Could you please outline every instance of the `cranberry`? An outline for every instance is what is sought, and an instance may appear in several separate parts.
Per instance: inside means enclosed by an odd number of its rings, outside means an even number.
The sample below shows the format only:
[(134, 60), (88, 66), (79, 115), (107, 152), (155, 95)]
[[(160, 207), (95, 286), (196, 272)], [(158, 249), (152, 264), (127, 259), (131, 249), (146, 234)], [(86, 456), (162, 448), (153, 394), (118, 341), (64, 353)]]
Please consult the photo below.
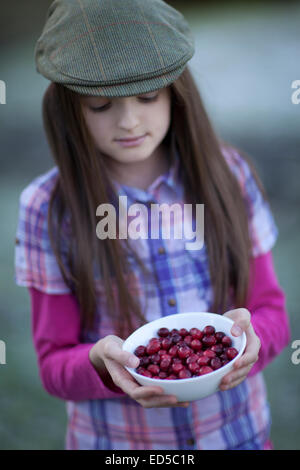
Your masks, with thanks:
[(186, 362), (187, 365), (189, 365), (189, 364), (197, 362), (197, 361), (199, 357), (197, 354), (191, 354), (191, 355), (187, 357)]
[(190, 346), (191, 343), (193, 339), (194, 338), (190, 335), (186, 335), (188, 336), (185, 336), (184, 340), (187, 345)]
[(163, 371), (159, 372), (159, 377), (160, 379), (164, 379), (168, 376), (167, 372)]
[(144, 371), (140, 372), (141, 375), (151, 378), (152, 376), (151, 372), (147, 370), (142, 370)]
[(206, 356), (211, 359), (215, 357), (216, 357), (216, 353), (210, 349), (208, 349), (204, 351), (203, 355)]
[(158, 375), (160, 371), (160, 370), (159, 366), (154, 364), (150, 364), (149, 366), (148, 364), (147, 370), (152, 373), (150, 374), (157, 375)]
[(203, 355), (203, 356), (198, 359), (197, 364), (200, 366), (205, 366), (209, 364), (210, 362), (210, 358), (206, 356)]
[(179, 349), (177, 345), (172, 346), (167, 353), (173, 357), (176, 357), (178, 352), (178, 348)]
[(137, 357), (141, 357), (145, 355), (146, 353), (146, 347), (141, 345), (139, 346), (135, 349), (134, 353)]
[(202, 344), (200, 340), (198, 339), (194, 339), (192, 340), (190, 345), (193, 350), (197, 351), (202, 349)]
[(232, 341), (230, 337), (226, 335), (222, 338), (221, 342), (224, 347), (230, 347), (232, 345)]
[(144, 357), (140, 357), (140, 366), (145, 366), (149, 364), (150, 362), (150, 357), (148, 356), (142, 356)]
[(203, 337), (203, 333), (197, 328), (193, 328), (191, 329), (190, 329), (189, 333), (192, 337), (194, 339), (198, 339), (198, 340), (202, 338)]
[(150, 356), (149, 355), (150, 362), (156, 365), (160, 363), (161, 358), (159, 354), (157, 353), (155, 354), (154, 354)]
[(210, 335), (214, 335), (215, 331), (215, 328), (213, 326), (209, 325), (207, 326), (203, 329), (203, 334), (208, 336)]
[(207, 366), (202, 366), (200, 369), (200, 375), (208, 374), (209, 373), (213, 371), (213, 369), (211, 367)]
[(182, 363), (177, 363), (177, 362), (172, 364), (172, 371), (176, 374), (178, 375), (179, 373), (184, 367)]
[(170, 333), (168, 328), (160, 328), (157, 333), (159, 335), (157, 336), (163, 337), (167, 337), (169, 334)]
[(188, 365), (188, 369), (192, 372), (190, 373), (195, 374), (198, 370), (199, 372), (200, 366), (195, 362), (190, 363)]
[(192, 376), (191, 372), (187, 369), (183, 369), (181, 370), (180, 370), (178, 374), (178, 378), (182, 379), (189, 378)]
[(166, 377), (166, 380), (176, 380), (178, 377), (174, 374), (170, 374), (170, 375)]
[(168, 337), (164, 338), (163, 339), (161, 345), (163, 349), (168, 350), (172, 345), (172, 340)]
[(219, 357), (215, 357), (213, 358), (212, 358), (210, 362), (210, 366), (211, 366), (213, 370), (215, 370), (221, 367), (222, 365), (222, 363)]
[(184, 329), (186, 328), (182, 328), (179, 330), (179, 335), (180, 333), (181, 337), (184, 337), (188, 335), (188, 330)]
[(218, 355), (222, 354), (223, 350), (223, 346), (220, 344), (218, 343), (214, 345), (211, 348), (211, 350), (215, 352)]
[(181, 336), (177, 333), (175, 333), (171, 335), (171, 340), (173, 344), (175, 344), (179, 342), (180, 340), (181, 342)]
[(205, 347), (210, 347), (214, 345), (215, 343), (216, 345), (216, 340), (214, 335), (206, 335), (202, 338), (202, 342)]
[(225, 335), (225, 333), (221, 331), (219, 331), (215, 333), (215, 337), (218, 343), (219, 343), (223, 340), (222, 339)]
[(178, 354), (179, 358), (185, 359), (186, 358), (190, 355), (191, 349), (186, 346), (184, 347), (180, 347), (178, 351)]
[(160, 363), (160, 368), (162, 371), (166, 371), (168, 370), (171, 363), (171, 357), (170, 359), (166, 358), (163, 358)]
[(226, 351), (227, 358), (230, 360), (231, 360), (238, 355), (238, 351), (233, 347), (229, 347)]
[(156, 338), (156, 342), (152, 341), (146, 348), (147, 354), (150, 355), (157, 353), (160, 349), (160, 344), (158, 340)]

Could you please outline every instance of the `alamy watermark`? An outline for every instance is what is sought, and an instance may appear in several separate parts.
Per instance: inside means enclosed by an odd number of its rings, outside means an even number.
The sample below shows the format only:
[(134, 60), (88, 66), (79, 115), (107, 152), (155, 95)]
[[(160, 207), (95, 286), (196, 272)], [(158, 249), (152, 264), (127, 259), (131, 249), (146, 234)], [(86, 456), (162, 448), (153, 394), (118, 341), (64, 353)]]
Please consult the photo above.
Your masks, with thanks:
[[(188, 250), (201, 250), (204, 244), (204, 204), (196, 204), (196, 214), (193, 220), (193, 204), (184, 204), (174, 203), (170, 205), (166, 203), (159, 204), (155, 203), (151, 203), (150, 216), (150, 224), (149, 219), (148, 209), (146, 205), (141, 203), (134, 203), (127, 207), (127, 196), (119, 196), (119, 205), (118, 210), (119, 228), (118, 239), (130, 238), (134, 240), (141, 239), (160, 239), (160, 213), (162, 217), (161, 231), (163, 239), (171, 239), (171, 230), (173, 227), (173, 235), (174, 239), (192, 240), (196, 238), (193, 242), (186, 242), (184, 247)], [(102, 240), (108, 238), (113, 239), (117, 239), (117, 214), (114, 205), (109, 203), (98, 205), (96, 212), (96, 216), (105, 216), (97, 223), (96, 230), (97, 237)], [(196, 226), (194, 231), (193, 229), (194, 221)], [(134, 217), (134, 220), (127, 220)]]
[(295, 349), (291, 356), (291, 360), (294, 365), (296, 365), (300, 364), (300, 340), (294, 340), (291, 345), (292, 349)]
[(2, 365), (6, 364), (6, 345), (4, 341), (2, 340), (0, 340), (0, 365)]
[(291, 88), (295, 89), (291, 96), (291, 100), (293, 104), (300, 104), (300, 80), (294, 80), (292, 83)]
[(0, 80), (0, 104), (6, 104), (6, 85), (4, 81), (2, 80)]

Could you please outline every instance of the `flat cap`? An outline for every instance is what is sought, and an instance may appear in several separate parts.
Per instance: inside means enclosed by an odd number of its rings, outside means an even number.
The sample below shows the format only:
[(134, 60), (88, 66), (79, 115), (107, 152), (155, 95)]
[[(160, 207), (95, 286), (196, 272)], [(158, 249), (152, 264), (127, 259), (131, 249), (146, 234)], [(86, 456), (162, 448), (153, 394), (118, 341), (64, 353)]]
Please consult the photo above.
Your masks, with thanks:
[(108, 96), (131, 96), (149, 92), (169, 85), (179, 77), (194, 53), (194, 40), (187, 22), (182, 14), (162, 0), (55, 0), (48, 9), (44, 28), (40, 37), (37, 41), (34, 52), (37, 71), (51, 81), (63, 84), (68, 88), (83, 95)]

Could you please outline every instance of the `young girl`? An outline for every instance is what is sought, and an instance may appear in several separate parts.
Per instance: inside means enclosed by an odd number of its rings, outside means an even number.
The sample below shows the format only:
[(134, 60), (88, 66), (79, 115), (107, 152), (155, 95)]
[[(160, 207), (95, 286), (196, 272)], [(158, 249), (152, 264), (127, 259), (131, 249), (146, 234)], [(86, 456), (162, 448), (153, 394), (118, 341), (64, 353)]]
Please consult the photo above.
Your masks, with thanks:
[[(49, 9), (44, 30), (36, 46), (37, 70), (51, 81), (43, 100), (43, 119), (48, 140), (56, 165), (46, 173), (37, 177), (21, 192), (15, 261), (17, 285), (28, 286), (31, 297), (33, 338), (42, 382), (47, 392), (67, 401), (68, 423), (66, 449), (272, 449), (270, 438), (270, 415), (262, 371), (289, 342), (289, 328), (284, 295), (274, 271), (271, 249), (277, 239), (277, 229), (261, 184), (248, 158), (216, 137), (187, 64), (195, 50), (188, 25), (181, 14), (160, 0), (77, 0), (56, 0)], [(224, 376), (217, 393), (198, 401), (178, 404), (176, 397), (165, 395), (159, 386), (139, 386), (123, 366), (137, 367), (138, 357), (122, 351), (122, 341), (143, 323), (166, 315), (191, 311), (208, 311), (226, 315), (234, 320), (232, 335), (247, 334), (247, 346), (233, 371)], [(119, 196), (127, 196), (127, 204), (142, 203), (150, 213), (151, 204), (205, 204), (204, 247), (199, 250), (186, 250), (186, 239), (96, 237), (97, 207), (102, 204), (113, 203), (118, 211)]]

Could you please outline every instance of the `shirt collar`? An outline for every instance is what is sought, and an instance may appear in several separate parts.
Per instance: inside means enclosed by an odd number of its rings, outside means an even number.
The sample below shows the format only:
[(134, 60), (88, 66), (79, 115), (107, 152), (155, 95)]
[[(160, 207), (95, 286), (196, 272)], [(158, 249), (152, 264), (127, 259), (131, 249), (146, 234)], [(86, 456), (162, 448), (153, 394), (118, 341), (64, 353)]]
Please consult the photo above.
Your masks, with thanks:
[(180, 176), (180, 159), (179, 154), (177, 148), (175, 151), (174, 160), (171, 166), (167, 172), (157, 177), (146, 190), (139, 188), (122, 184), (113, 179), (113, 182), (119, 195), (127, 195), (131, 199), (138, 202), (145, 202), (152, 201), (156, 199), (155, 194), (158, 192), (160, 185), (165, 184), (172, 190), (177, 193), (179, 184)]

